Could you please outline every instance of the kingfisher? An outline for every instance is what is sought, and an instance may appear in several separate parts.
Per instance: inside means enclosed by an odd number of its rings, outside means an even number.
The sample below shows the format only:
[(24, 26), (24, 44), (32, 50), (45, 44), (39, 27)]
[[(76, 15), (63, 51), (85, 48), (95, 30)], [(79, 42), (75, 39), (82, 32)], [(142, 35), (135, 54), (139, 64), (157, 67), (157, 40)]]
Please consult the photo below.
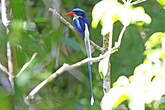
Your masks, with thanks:
[[(73, 23), (75, 28), (82, 38), (85, 44), (87, 57), (90, 58), (92, 58), (91, 48), (89, 36), (90, 36), (90, 26), (87, 16), (86, 18), (86, 14), (85, 11), (79, 8), (76, 8), (71, 11), (65, 14), (67, 15), (71, 15), (75, 16), (73, 18)], [(92, 84), (92, 67), (91, 69), (92, 62), (89, 62), (88, 65), (88, 67), (90, 79), (91, 95), (91, 105), (95, 104), (94, 103), (93, 89)]]

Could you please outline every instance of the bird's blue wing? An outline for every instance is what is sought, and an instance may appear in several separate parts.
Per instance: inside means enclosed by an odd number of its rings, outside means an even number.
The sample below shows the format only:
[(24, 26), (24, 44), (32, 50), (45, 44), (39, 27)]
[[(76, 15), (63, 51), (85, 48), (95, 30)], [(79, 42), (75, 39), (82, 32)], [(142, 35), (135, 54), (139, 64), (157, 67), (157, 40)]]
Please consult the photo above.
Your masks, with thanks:
[(74, 25), (76, 29), (79, 33), (81, 36), (82, 37), (84, 38), (85, 34), (84, 32), (85, 30), (85, 24), (82, 18), (80, 16), (79, 18), (75, 18), (73, 21)]

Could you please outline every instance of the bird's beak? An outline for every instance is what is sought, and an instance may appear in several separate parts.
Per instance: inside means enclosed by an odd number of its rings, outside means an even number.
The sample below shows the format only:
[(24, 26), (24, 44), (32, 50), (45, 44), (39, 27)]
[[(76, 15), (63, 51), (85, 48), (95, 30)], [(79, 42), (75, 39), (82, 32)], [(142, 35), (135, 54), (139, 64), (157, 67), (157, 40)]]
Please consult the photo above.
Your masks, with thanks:
[(71, 11), (65, 14), (66, 15), (72, 15), (77, 14), (75, 12)]

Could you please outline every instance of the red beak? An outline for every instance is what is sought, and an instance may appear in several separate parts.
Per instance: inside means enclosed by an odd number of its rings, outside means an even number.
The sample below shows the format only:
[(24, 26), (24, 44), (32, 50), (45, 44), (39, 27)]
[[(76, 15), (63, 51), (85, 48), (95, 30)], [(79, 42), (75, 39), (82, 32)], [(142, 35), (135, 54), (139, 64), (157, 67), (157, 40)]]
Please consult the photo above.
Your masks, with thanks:
[(66, 15), (72, 15), (77, 14), (75, 12), (71, 11), (65, 14)]

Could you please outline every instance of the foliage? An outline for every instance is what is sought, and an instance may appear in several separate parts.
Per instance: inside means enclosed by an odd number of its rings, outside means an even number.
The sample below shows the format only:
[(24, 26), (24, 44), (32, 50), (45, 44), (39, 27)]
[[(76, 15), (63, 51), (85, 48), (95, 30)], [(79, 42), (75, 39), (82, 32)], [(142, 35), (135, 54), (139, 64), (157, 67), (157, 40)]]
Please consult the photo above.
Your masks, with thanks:
[(164, 46), (165, 40), (165, 33), (162, 33), (158, 32), (160, 33), (155, 33), (150, 37), (146, 43), (146, 48), (149, 49), (144, 52), (146, 56), (143, 63), (136, 67), (134, 71), (134, 74), (128, 78), (124, 76), (120, 76), (116, 82), (114, 84), (110, 91), (105, 95), (104, 96), (102, 100), (102, 105), (101, 105), (103, 110), (111, 110), (112, 108), (116, 108), (119, 104), (126, 100), (128, 100), (130, 110), (144, 110), (145, 108), (144, 104), (154, 104), (153, 108), (155, 109), (159, 108), (160, 105), (159, 100), (163, 100), (161, 98), (165, 93), (165, 73), (164, 75), (165, 69), (165, 50)]
[(163, 7), (164, 7), (165, 10), (165, 1), (163, 0), (157, 0), (159, 4)]
[[(103, 0), (96, 4), (92, 12), (92, 16), (93, 18), (92, 22), (92, 26), (96, 28), (98, 24), (98, 23), (101, 19), (102, 29), (102, 35), (106, 35), (112, 27), (113, 23), (119, 20), (124, 25), (134, 24), (138, 22), (144, 22), (149, 24), (151, 21), (151, 20), (150, 16), (145, 13), (143, 7), (138, 7), (134, 8), (130, 3), (122, 4), (120, 3), (116, 0)], [(105, 8), (102, 8), (103, 7)]]

